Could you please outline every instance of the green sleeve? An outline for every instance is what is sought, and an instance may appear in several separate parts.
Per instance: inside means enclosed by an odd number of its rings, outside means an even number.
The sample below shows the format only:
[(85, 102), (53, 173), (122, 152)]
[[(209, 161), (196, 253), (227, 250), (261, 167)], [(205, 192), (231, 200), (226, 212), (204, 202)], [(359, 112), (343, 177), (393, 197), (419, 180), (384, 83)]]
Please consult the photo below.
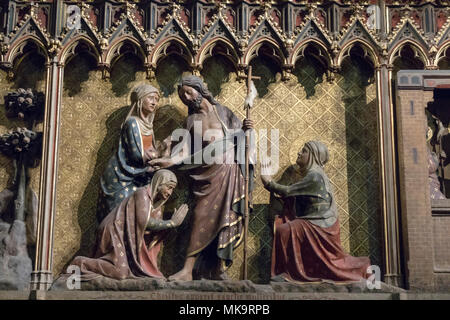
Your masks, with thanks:
[(321, 176), (313, 172), (309, 172), (303, 179), (298, 182), (288, 186), (284, 185), (271, 181), (268, 184), (265, 188), (270, 191), (278, 194), (283, 197), (287, 197), (296, 195), (313, 193), (317, 193), (318, 186), (322, 181)]

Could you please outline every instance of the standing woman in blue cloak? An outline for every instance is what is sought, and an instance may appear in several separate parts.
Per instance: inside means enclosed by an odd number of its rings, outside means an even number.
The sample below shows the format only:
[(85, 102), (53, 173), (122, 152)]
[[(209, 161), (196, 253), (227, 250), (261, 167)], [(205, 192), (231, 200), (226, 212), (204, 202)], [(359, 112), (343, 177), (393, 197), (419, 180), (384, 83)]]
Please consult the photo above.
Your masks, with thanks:
[(96, 218), (100, 221), (119, 204), (126, 198), (132, 194), (140, 187), (148, 184), (153, 174), (154, 170), (148, 163), (150, 160), (158, 158), (170, 152), (167, 139), (162, 143), (156, 142), (154, 138), (153, 125), (156, 107), (160, 98), (159, 90), (148, 84), (142, 84), (134, 89), (131, 94), (131, 108), (126, 119), (122, 125), (119, 143), (117, 150), (111, 157), (101, 178), (101, 187), (98, 213)]

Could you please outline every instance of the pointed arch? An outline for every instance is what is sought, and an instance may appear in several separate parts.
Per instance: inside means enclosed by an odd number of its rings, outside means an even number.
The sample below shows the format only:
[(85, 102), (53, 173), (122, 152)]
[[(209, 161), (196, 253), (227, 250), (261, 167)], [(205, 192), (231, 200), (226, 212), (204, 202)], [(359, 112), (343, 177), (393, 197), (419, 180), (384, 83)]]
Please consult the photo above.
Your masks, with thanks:
[(350, 50), (356, 45), (360, 45), (364, 51), (365, 55), (366, 56), (370, 58), (374, 66), (375, 67), (379, 66), (380, 62), (380, 57), (379, 57), (375, 48), (373, 48), (369, 42), (363, 39), (357, 38), (359, 39), (354, 39), (346, 43), (342, 48), (337, 59), (337, 66), (341, 66), (344, 59), (350, 54)]
[(222, 55), (229, 59), (233, 64), (237, 71), (237, 66), (239, 62), (239, 58), (237, 53), (234, 47), (231, 42), (227, 39), (223, 37), (219, 36), (211, 39), (202, 46), (199, 50), (199, 52), (196, 57), (196, 63), (203, 66), (203, 62), (214, 54), (213, 51), (218, 45), (221, 46), (220, 51), (217, 51), (214, 53)]
[(412, 39), (406, 39), (396, 44), (391, 50), (389, 54), (389, 64), (393, 64), (395, 59), (397, 58), (400, 51), (407, 45), (408, 45), (414, 50), (416, 54), (419, 53), (418, 57), (420, 57), (425, 66), (429, 65), (430, 63), (427, 57), (426, 50), (427, 52), (426, 48), (422, 47), (419, 43)]
[(156, 66), (158, 61), (169, 54), (176, 54), (182, 57), (189, 64), (187, 65), (193, 66), (195, 62), (195, 59), (191, 52), (182, 39), (177, 37), (173, 36), (166, 39), (166, 40), (159, 44), (155, 47), (152, 54), (149, 58), (150, 65)]
[(243, 64), (248, 65), (253, 58), (259, 55), (260, 49), (264, 47), (272, 49), (272, 57), (276, 61), (280, 68), (285, 64), (286, 64), (287, 60), (280, 47), (274, 40), (266, 37), (263, 37), (253, 43), (248, 49), (244, 55), (243, 60)]
[(126, 36), (119, 39), (111, 44), (108, 51), (105, 54), (102, 60), (106, 65), (112, 66), (123, 54), (121, 50), (125, 44), (130, 44), (134, 49), (134, 54), (141, 59), (141, 60), (144, 65), (147, 61), (147, 57), (142, 48), (141, 44), (134, 38), (129, 36)]
[(75, 38), (71, 39), (65, 46), (63, 50), (59, 53), (58, 59), (62, 64), (66, 64), (77, 54), (76, 51), (77, 47), (82, 43), (86, 45), (90, 49), (86, 52), (93, 56), (99, 65), (102, 61), (101, 60), (101, 56), (96, 47), (93, 41), (88, 37), (84, 35), (80, 35)]
[(328, 51), (326, 44), (317, 39), (309, 39), (299, 43), (294, 47), (291, 55), (289, 60), (289, 64), (294, 65), (296, 63), (300, 56), (303, 56), (303, 53), (305, 49), (309, 46), (313, 46), (319, 49), (320, 53), (323, 54), (323, 60), (327, 61), (328, 68), (332, 63), (332, 59)]
[(37, 37), (33, 35), (28, 35), (18, 40), (12, 45), (5, 58), (5, 61), (12, 66), (14, 66), (14, 62), (19, 56), (24, 54), (24, 48), (30, 43), (34, 43), (38, 49), (38, 53), (42, 55), (45, 59), (48, 64), (50, 59), (47, 53), (46, 47), (44, 43)]
[(447, 50), (450, 49), (450, 40), (448, 40), (443, 43), (442, 44), (437, 51), (435, 60), (434, 61), (434, 66), (438, 67), (439, 64), (442, 59), (446, 58), (450, 58), (450, 56), (447, 56)]

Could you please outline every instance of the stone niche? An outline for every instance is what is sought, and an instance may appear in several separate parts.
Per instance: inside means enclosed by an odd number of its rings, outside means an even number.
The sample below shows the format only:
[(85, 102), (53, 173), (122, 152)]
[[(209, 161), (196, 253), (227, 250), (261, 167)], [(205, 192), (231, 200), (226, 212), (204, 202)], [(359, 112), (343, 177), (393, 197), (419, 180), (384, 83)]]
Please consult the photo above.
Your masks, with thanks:
[[(279, 153), (280, 167), (275, 179), (288, 183), (294, 178), (296, 153), (304, 142), (315, 139), (320, 140), (329, 146), (331, 159), (326, 169), (334, 188), (339, 209), (342, 241), (345, 249), (353, 255), (370, 257), (373, 264), (381, 265), (381, 211), (380, 207), (376, 89), (373, 80), (373, 69), (352, 55), (344, 60), (343, 67), (334, 82), (328, 82), (325, 73), (318, 68), (314, 59), (302, 58), (297, 61), (290, 80), (282, 81), (280, 67), (268, 57), (258, 57), (251, 61), (255, 75), (261, 76), (262, 80), (256, 84), (258, 93), (252, 113), (256, 129), (279, 130)], [(64, 89), (61, 114), (61, 124), (54, 241), (54, 273), (55, 279), (76, 255), (89, 255), (93, 245), (97, 226), (96, 213), (100, 176), (117, 143), (121, 124), (129, 110), (129, 91), (140, 82), (147, 82), (141, 61), (136, 56), (124, 55), (111, 66), (110, 79), (105, 81), (90, 57), (78, 55), (66, 64), (64, 72)], [(260, 182), (258, 166), (256, 186), (253, 196), (253, 210), (249, 226), (249, 279), (256, 283), (268, 283), (270, 276), (273, 215), (278, 209)], [(163, 94), (154, 123), (157, 140), (164, 138), (175, 128), (182, 127), (187, 111), (177, 95), (176, 85), (182, 75), (191, 73), (188, 64), (178, 55), (170, 55), (158, 61), (153, 83)], [(219, 54), (204, 61), (201, 74), (218, 101), (232, 109), (240, 118), (244, 118), (243, 104), (246, 94), (246, 83), (238, 80), (235, 64)], [(179, 270), (184, 262), (186, 238), (189, 234), (189, 214), (185, 223), (169, 235), (160, 255), (161, 269), (167, 276)], [(186, 180), (181, 179), (173, 200), (167, 207), (168, 211), (190, 199)], [(243, 251), (242, 244), (236, 251), (234, 264), (228, 272), (232, 280), (241, 279)]]

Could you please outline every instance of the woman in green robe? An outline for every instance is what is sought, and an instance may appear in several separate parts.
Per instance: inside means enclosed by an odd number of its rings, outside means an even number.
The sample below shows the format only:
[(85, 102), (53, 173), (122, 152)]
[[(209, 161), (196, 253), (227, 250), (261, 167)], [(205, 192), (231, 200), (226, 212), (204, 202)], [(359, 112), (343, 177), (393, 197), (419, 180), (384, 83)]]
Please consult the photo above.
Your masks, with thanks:
[(139, 188), (149, 183), (154, 171), (153, 167), (148, 164), (148, 161), (158, 158), (167, 153), (168, 147), (167, 141), (160, 143), (155, 143), (153, 128), (153, 121), (157, 104), (159, 101), (160, 95), (158, 89), (148, 84), (143, 84), (134, 89), (131, 95), (131, 109), (126, 119), (122, 125), (119, 143), (117, 150), (111, 157), (101, 178), (101, 189), (99, 202), (98, 220), (100, 221), (119, 204)]
[[(354, 257), (347, 253), (341, 244), (338, 214), (331, 184), (324, 170), (324, 166), (329, 160), (328, 147), (319, 141), (308, 141), (298, 154), (297, 163), (300, 169), (302, 180), (290, 185), (282, 185), (277, 183), (268, 175), (261, 174), (261, 178), (265, 188), (281, 196), (284, 203), (283, 210), (275, 220), (271, 271), (272, 281), (289, 281), (310, 282), (328, 280), (339, 282), (346, 281), (358, 281), (368, 277), (368, 269), (371, 260), (367, 257)], [(270, 166), (262, 164), (262, 173)]]

